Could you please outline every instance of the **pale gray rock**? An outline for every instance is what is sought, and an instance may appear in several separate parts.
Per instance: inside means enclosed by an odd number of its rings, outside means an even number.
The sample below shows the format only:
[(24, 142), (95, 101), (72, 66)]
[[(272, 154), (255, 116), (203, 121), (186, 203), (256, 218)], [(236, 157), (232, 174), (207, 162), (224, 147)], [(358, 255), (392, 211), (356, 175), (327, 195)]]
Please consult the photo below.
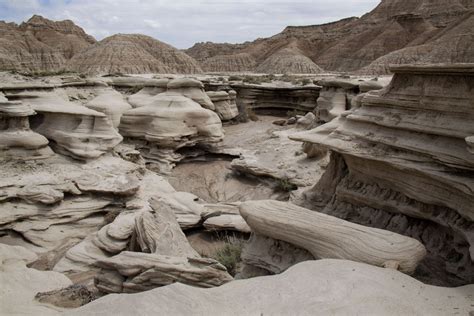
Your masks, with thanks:
[(385, 266), (394, 264), (400, 271), (412, 274), (419, 262), (424, 258), (426, 251), (423, 245), (414, 239), (387, 231), (355, 224), (328, 215), (313, 211), (288, 203), (270, 200), (247, 201), (240, 204), (240, 212), (242, 216), (254, 232), (279, 240), (282, 240), (307, 250), (316, 258), (329, 258), (346, 259), (370, 264), (378, 266)]
[(29, 106), (19, 101), (8, 101), (0, 92), (0, 159), (15, 159), (22, 160), (41, 159), (49, 157), (53, 155), (52, 149), (48, 146), (48, 140), (43, 136), (37, 133), (33, 132), (30, 128), (28, 117), (37, 114)]
[(204, 90), (204, 86), (201, 81), (195, 79), (189, 78), (177, 78), (170, 81), (167, 85), (167, 91), (182, 95), (191, 99), (201, 105), (203, 108), (215, 111), (215, 106), (209, 97)]
[(229, 93), (225, 91), (216, 91), (218, 92), (210, 91), (206, 92), (209, 97), (215, 106), (215, 111), (219, 116), (221, 120), (226, 121), (230, 120), (238, 116), (239, 112), (235, 100), (235, 90), (233, 96), (230, 92), (234, 90), (229, 91)]
[(226, 315), (314, 315), (315, 311), (322, 315), (436, 315), (444, 315), (457, 313), (468, 314), (472, 309), (472, 298), (474, 294), (474, 285), (469, 285), (457, 288), (445, 288), (426, 285), (400, 272), (390, 269), (385, 269), (351, 261), (324, 259), (326, 260), (309, 261), (295, 265), (280, 275), (262, 277), (245, 280), (237, 280), (213, 289), (202, 289), (178, 283), (141, 293), (129, 295), (108, 295), (69, 313), (73, 315), (128, 315), (132, 313), (139, 315), (207, 315), (211, 314)]
[(106, 114), (109, 120), (114, 128), (118, 129), (122, 115), (124, 112), (132, 108), (132, 106), (124, 100), (123, 96), (118, 92), (110, 88), (106, 89), (99, 90), (97, 96), (86, 104), (87, 107), (102, 113)]
[[(199, 258), (167, 256), (154, 253), (141, 253), (124, 251), (113, 257), (99, 261), (99, 266), (106, 272), (102, 272), (96, 278), (96, 286), (101, 290), (111, 293), (131, 293), (145, 291), (161, 286), (168, 285), (177, 282), (191, 285), (199, 287), (212, 287), (221, 285), (232, 280), (232, 277), (227, 273), (226, 268), (216, 261), (208, 258)], [(114, 272), (115, 276), (114, 278), (110, 272)], [(110, 284), (112, 279), (113, 286)]]
[(15, 97), (20, 99), (38, 113), (39, 117), (32, 126), (33, 130), (51, 140), (54, 141), (54, 150), (59, 153), (70, 156), (76, 159), (84, 160), (96, 158), (112, 150), (115, 146), (121, 142), (123, 138), (113, 127), (113, 123), (105, 114), (68, 101), (64, 95), (62, 97), (60, 92), (52, 91), (54, 92), (36, 92), (32, 93), (26, 92), (15, 94)]
[(472, 283), (474, 274), (474, 233), (474, 211), (474, 183), (472, 175), (474, 168), (474, 157), (466, 143), (466, 137), (471, 137), (474, 133), (472, 121), (473, 111), (472, 105), (473, 68), (470, 64), (446, 65), (403, 66), (393, 67), (394, 76), (390, 84), (382, 90), (367, 92), (359, 106), (332, 122), (312, 130), (298, 133), (290, 138), (324, 147), (334, 152), (332, 165), (314, 188), (306, 192), (302, 204), (323, 212), (356, 222), (381, 228), (385, 228), (422, 240), (428, 249), (427, 263), (421, 266), (424, 275), (431, 275), (431, 283), (456, 285)]
[[(273, 274), (278, 274), (283, 272), (297, 263), (309, 260), (313, 260), (316, 258), (308, 251), (281, 240), (277, 240), (254, 232), (244, 248), (241, 256), (242, 260), (245, 265), (262, 269), (268, 273)], [(252, 277), (252, 275), (243, 274), (242, 278)]]
[(52, 309), (39, 303), (34, 300), (35, 295), (39, 292), (55, 290), (71, 285), (72, 283), (67, 277), (60, 273), (49, 271), (40, 271), (31, 268), (27, 268), (26, 265), (36, 260), (37, 256), (32, 252), (22, 247), (5, 245), (0, 243), (0, 282), (2, 286), (0, 288), (0, 313), (6, 315), (54, 315), (59, 314), (57, 310)]

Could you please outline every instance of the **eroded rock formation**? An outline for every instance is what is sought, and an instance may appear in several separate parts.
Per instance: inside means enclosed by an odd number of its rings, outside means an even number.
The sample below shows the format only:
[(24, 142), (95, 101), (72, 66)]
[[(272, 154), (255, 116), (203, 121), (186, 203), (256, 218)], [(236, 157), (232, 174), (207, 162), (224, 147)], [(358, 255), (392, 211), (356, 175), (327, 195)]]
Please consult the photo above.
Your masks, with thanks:
[(370, 228), (355, 224), (330, 216), (299, 207), (293, 204), (269, 200), (251, 201), (243, 202), (239, 208), (242, 216), (254, 232), (279, 240), (282, 240), (309, 251), (316, 258), (328, 258), (345, 259), (372, 264), (377, 266), (394, 267), (405, 273), (412, 273), (423, 258), (426, 252), (422, 244), (416, 240), (384, 230)]
[(47, 71), (59, 71), (65, 69), (67, 60), (80, 51), (92, 45), (96, 42), (94, 38), (88, 35), (79, 27), (69, 20), (55, 22), (44, 18), (35, 14), (32, 18), (18, 26), (13, 23), (0, 22), (0, 69), (5, 70), (28, 71), (36, 72)]
[(74, 55), (67, 65), (69, 69), (84, 73), (189, 73), (187, 74), (203, 72), (195, 60), (184, 53), (169, 45), (154, 39), (148, 36), (135, 34), (118, 34), (104, 39), (79, 53)]
[(29, 106), (25, 105), (18, 101), (8, 101), (0, 92), (0, 159), (18, 159), (22, 160), (47, 158), (54, 154), (48, 145), (48, 140), (43, 136), (32, 131), (31, 132), (28, 117), (36, 114)]
[[(303, 26), (288, 26), (280, 33), (270, 37), (240, 44), (198, 43), (185, 51), (191, 56), (197, 59), (206, 71), (242, 71), (241, 63), (234, 62), (223, 65), (215, 60), (238, 60), (238, 56), (248, 56), (248, 59), (255, 60), (255, 66), (250, 70), (274, 73), (281, 73), (286, 71), (319, 73), (323, 69), (327, 71), (356, 71), (366, 67), (363, 71), (367, 73), (387, 73), (389, 63), (403, 64), (407, 63), (474, 62), (472, 50), (473, 18), (472, 12), (473, 6), (471, 1), (439, 1), (425, 0), (421, 1), (383, 0), (375, 9), (359, 18), (353, 17), (327, 24)], [(249, 70), (250, 62), (245, 70)]]
[(39, 113), (32, 123), (32, 129), (52, 141), (51, 145), (55, 151), (81, 160), (96, 158), (112, 150), (115, 146), (121, 142), (123, 138), (114, 127), (113, 123), (106, 114), (91, 109), (68, 101), (67, 97), (63, 95), (58, 91), (48, 92), (35, 92), (31, 93), (27, 91), (9, 95), (9, 98), (22, 100), (25, 104), (31, 106), (32, 109)]
[(306, 315), (313, 314), (315, 310), (322, 314), (392, 314), (396, 315), (417, 314), (444, 315), (458, 312), (467, 314), (472, 308), (473, 285), (456, 288), (442, 288), (426, 285), (402, 273), (389, 269), (384, 269), (351, 261), (327, 259), (302, 263), (291, 268), (286, 272), (277, 276), (271, 276), (235, 281), (213, 289), (201, 289), (181, 284), (175, 284), (139, 294), (123, 296), (112, 295), (101, 298), (71, 313), (75, 315), (126, 315), (131, 313), (140, 314), (207, 314), (212, 313), (224, 315), (252, 315), (297, 314)]
[(473, 157), (465, 138), (472, 136), (474, 71), (472, 65), (454, 65), (401, 66), (391, 68), (395, 75), (388, 87), (377, 92), (370, 92), (363, 98), (359, 107), (320, 127), (289, 137), (293, 139), (315, 144), (333, 151), (331, 162), (326, 173), (315, 187), (305, 193), (305, 200), (302, 204), (325, 213), (414, 237), (423, 242), (429, 254), (420, 267), (420, 275), (431, 273), (439, 284), (463, 284), (473, 282), (474, 260), (473, 246), (474, 216), (472, 207), (474, 200)]

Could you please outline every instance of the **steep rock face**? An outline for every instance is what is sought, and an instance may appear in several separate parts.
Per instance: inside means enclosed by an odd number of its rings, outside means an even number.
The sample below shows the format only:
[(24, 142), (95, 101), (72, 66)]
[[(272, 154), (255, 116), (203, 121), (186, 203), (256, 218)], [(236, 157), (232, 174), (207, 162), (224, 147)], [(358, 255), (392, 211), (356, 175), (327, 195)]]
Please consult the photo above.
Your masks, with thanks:
[(474, 184), (473, 179), (474, 161), (467, 139), (474, 134), (472, 123), (474, 116), (473, 107), (474, 69), (472, 65), (460, 65), (436, 66), (400, 66), (391, 69), (396, 74), (389, 86), (377, 92), (370, 92), (363, 98), (360, 106), (332, 121), (313, 130), (290, 136), (293, 139), (315, 144), (333, 151), (332, 159), (327, 171), (316, 186), (305, 194), (306, 201), (301, 202), (308, 207), (360, 223), (390, 230), (417, 238), (424, 243), (428, 251), (428, 255), (418, 272), (420, 276), (431, 275), (442, 284), (464, 284), (473, 282), (474, 259), (474, 212), (472, 206), (474, 202)]
[(90, 35), (86, 34), (84, 30), (69, 20), (59, 21), (52, 21), (37, 15), (35, 15), (26, 22), (21, 24), (18, 28), (23, 32), (33, 35), (37, 40), (52, 48), (53, 50), (58, 51), (63, 55), (65, 59), (69, 59), (77, 53), (96, 43), (96, 40)]
[(403, 64), (442, 63), (466, 63), (473, 62), (474, 50), (474, 12), (472, 11), (455, 23), (447, 27), (441, 32), (422, 45), (418, 45), (405, 48), (392, 52), (377, 59), (369, 65), (361, 70), (361, 73), (368, 74), (384, 74), (389, 73), (389, 64)]
[(195, 60), (184, 53), (169, 45), (144, 35), (132, 34), (118, 34), (104, 39), (86, 50), (74, 56), (68, 63), (68, 67), (73, 70), (86, 73), (194, 73), (198, 73), (203, 72)]
[[(440, 51), (431, 58), (430, 62), (474, 62), (470, 38), (465, 33), (472, 33), (472, 25), (469, 30), (455, 27), (469, 15), (473, 8), (472, 1), (425, 0), (421, 1), (393, 0), (383, 0), (374, 10), (360, 18), (350, 18), (327, 24), (301, 27), (288, 27), (282, 32), (272, 37), (237, 45), (225, 44), (199, 43), (186, 51), (204, 64), (215, 56), (226, 55), (249, 54), (256, 60), (256, 69), (278, 73), (278, 67), (271, 67), (267, 61), (264, 68), (261, 64), (266, 60), (281, 59), (278, 55), (284, 49), (290, 59), (309, 59), (320, 68), (333, 71), (355, 71), (367, 66), (376, 60), (392, 52), (405, 48), (426, 44), (432, 49)], [(436, 49), (439, 44), (433, 41), (448, 29), (452, 29), (449, 37), (461, 38), (452, 40), (450, 44), (444, 44), (442, 49)], [(430, 49), (425, 49), (420, 55), (430, 55)], [(382, 60), (377, 62), (386, 64), (395, 60)], [(318, 72), (314, 66), (308, 70)], [(291, 57), (287, 49), (293, 49)], [(397, 63), (403, 63), (402, 59)]]
[(69, 20), (56, 22), (35, 15), (29, 20), (19, 26), (13, 23), (0, 22), (0, 69), (5, 70), (30, 71), (56, 71), (64, 69), (67, 60), (80, 51), (95, 43), (95, 39), (88, 35), (79, 27)]

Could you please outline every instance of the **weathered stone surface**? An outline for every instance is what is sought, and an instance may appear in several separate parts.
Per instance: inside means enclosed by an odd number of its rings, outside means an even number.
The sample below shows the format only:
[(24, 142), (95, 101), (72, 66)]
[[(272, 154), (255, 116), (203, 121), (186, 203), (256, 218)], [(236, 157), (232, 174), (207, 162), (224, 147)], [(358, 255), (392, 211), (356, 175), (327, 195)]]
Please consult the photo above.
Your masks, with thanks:
[(443, 288), (426, 285), (406, 275), (391, 269), (383, 269), (368, 265), (351, 261), (326, 259), (301, 263), (292, 267), (283, 274), (250, 279), (234, 281), (214, 289), (200, 289), (178, 283), (143, 293), (130, 295), (108, 295), (80, 308), (71, 314), (106, 315), (149, 314), (175, 315), (202, 314), (239, 315), (263, 315), (286, 314), (313, 315), (316, 311), (321, 314), (351, 315), (355, 314), (424, 315), (444, 315), (458, 312), (468, 314), (472, 309), (473, 284), (457, 288)]
[(206, 93), (210, 98), (215, 107), (215, 111), (219, 116), (221, 120), (225, 121), (230, 120), (238, 116), (239, 114), (235, 99), (236, 99), (236, 92), (232, 90), (228, 92), (224, 91), (216, 91), (218, 92), (210, 91)]
[(320, 73), (324, 71), (309, 58), (302, 53), (298, 48), (284, 48), (276, 52), (271, 55), (266, 59), (256, 68), (256, 72), (260, 73), (281, 74), (293, 74), (316, 73)]
[(47, 71), (59, 71), (65, 68), (66, 61), (78, 52), (86, 48), (95, 43), (95, 39), (87, 34), (79, 27), (69, 20), (55, 22), (44, 18), (35, 14), (28, 21), (18, 25), (11, 23), (0, 22), (0, 69), (5, 70), (30, 71), (36, 72)]
[(185, 96), (200, 104), (203, 108), (215, 111), (215, 107), (209, 97), (204, 90), (204, 86), (201, 81), (189, 78), (178, 78), (172, 80), (168, 82), (167, 87), (167, 91)]
[[(114, 271), (114, 274), (122, 276), (124, 282), (117, 284), (114, 288), (110, 284), (110, 274), (100, 273), (96, 279), (96, 286), (101, 290), (106, 292), (119, 293), (123, 292), (130, 293), (145, 291), (161, 286), (168, 285), (176, 282), (201, 287), (212, 287), (221, 285), (232, 280), (232, 278), (227, 272), (224, 266), (212, 259), (206, 258), (191, 258), (171, 256), (166, 256), (154, 253), (141, 253), (125, 251), (111, 258), (101, 260), (98, 264), (106, 271)], [(120, 279), (118, 276), (116, 280)]]
[(68, 63), (67, 68), (84, 73), (185, 73), (201, 73), (201, 69), (195, 60), (184, 53), (169, 45), (154, 39), (148, 36), (135, 34), (118, 34), (106, 38), (88, 48), (74, 55)]
[(113, 124), (105, 114), (68, 101), (65, 95), (58, 91), (56, 92), (23, 92), (10, 95), (11, 98), (19, 99), (29, 106), (39, 114), (32, 122), (32, 129), (40, 134), (53, 141), (52, 147), (56, 152), (67, 155), (77, 159), (83, 160), (96, 158), (113, 149), (116, 145), (122, 141), (122, 136), (114, 129)]
[(132, 106), (124, 100), (123, 96), (118, 92), (112, 89), (104, 89), (99, 91), (97, 96), (86, 104), (87, 107), (102, 113), (106, 114), (113, 127), (117, 129), (120, 123), (121, 118), (123, 113), (132, 108)]
[[(474, 183), (471, 175), (474, 169), (473, 156), (466, 145), (466, 137), (473, 135), (472, 118), (474, 114), (471, 104), (473, 100), (474, 72), (472, 65), (454, 65), (399, 66), (391, 69), (396, 73), (390, 85), (379, 92), (370, 92), (363, 98), (360, 106), (330, 123), (290, 138), (323, 146), (336, 153), (333, 158), (337, 160), (328, 170), (328, 177), (323, 176), (320, 183), (305, 194), (307, 201), (305, 205), (329, 214), (401, 233), (422, 240), (428, 251), (427, 261), (421, 267), (425, 274), (432, 274), (432, 282), (443, 284), (462, 284), (473, 282), (473, 223)], [(456, 240), (455, 245), (447, 240)]]
[(422, 244), (414, 239), (387, 231), (366, 227), (348, 222), (337, 218), (313, 211), (288, 203), (269, 200), (263, 201), (251, 201), (243, 202), (240, 206), (240, 212), (242, 216), (254, 232), (266, 236), (285, 241), (307, 250), (317, 258), (330, 258), (345, 259), (372, 264), (378, 266), (385, 266), (394, 261), (399, 270), (411, 274), (427, 252)]
[(149, 162), (157, 164), (161, 172), (165, 173), (169, 171), (175, 163), (184, 157), (180, 154), (175, 152), (178, 148), (193, 146), (197, 144), (214, 144), (222, 141), (223, 137), (222, 123), (215, 112), (203, 108), (196, 102), (176, 92), (167, 92), (156, 95), (150, 102), (143, 106), (132, 109), (123, 114), (120, 127), (121, 134), (135, 142), (143, 157)]
[(287, 67), (296, 73), (301, 71), (301, 65), (311, 64), (310, 71), (319, 72), (319, 68), (315, 68), (313, 63), (328, 71), (355, 71), (370, 65), (367, 69), (369, 73), (387, 73), (389, 63), (405, 64), (409, 63), (474, 62), (472, 49), (473, 19), (471, 2), (458, 0), (450, 1), (441, 1), (423, 0), (417, 1), (395, 0), (382, 0), (375, 9), (359, 18), (353, 17), (320, 25), (296, 26), (288, 26), (280, 33), (268, 38), (262, 38), (240, 44), (210, 43), (212, 42), (198, 43), (185, 51), (204, 66), (213, 65), (212, 71), (241, 71), (241, 63), (216, 63), (215, 60), (221, 60), (223, 55), (230, 59), (237, 58), (233, 56), (248, 56), (256, 62), (254, 68), (244, 70), (249, 71), (264, 70), (271, 73), (281, 73), (281, 63), (269, 63), (268, 60), (281, 60), (280, 54), (283, 50), (294, 67)]
[(2, 285), (0, 288), (0, 313), (8, 315), (49, 315), (58, 314), (58, 312), (34, 301), (34, 297), (38, 292), (56, 290), (71, 285), (71, 281), (65, 276), (59, 273), (50, 271), (39, 271), (35, 269), (27, 268), (26, 264), (33, 262), (37, 257), (34, 253), (22, 247), (5, 245), (0, 243), (0, 281)]
[(48, 140), (43, 136), (32, 131), (30, 128), (28, 117), (36, 114), (29, 106), (25, 105), (18, 101), (8, 101), (0, 92), (0, 159), (17, 159), (21, 160), (36, 159), (41, 159), (49, 157), (54, 154), (48, 145)]
[[(244, 264), (248, 266), (260, 268), (270, 274), (278, 274), (283, 272), (292, 266), (301, 262), (316, 259), (311, 253), (304, 249), (293, 245), (284, 241), (275, 239), (255, 233), (252, 233), (251, 237), (243, 249), (241, 257)], [(241, 276), (244, 278), (252, 277), (254, 276), (245, 274), (245, 267)]]
[(299, 87), (295, 86), (291, 87), (269, 86), (242, 84), (232, 84), (231, 86), (237, 93), (237, 98), (236, 102), (240, 110), (246, 108), (259, 109), (266, 109), (276, 111), (284, 111), (284, 112), (296, 110), (304, 113), (313, 111), (316, 108), (317, 102), (321, 88), (317, 86), (303, 86)]

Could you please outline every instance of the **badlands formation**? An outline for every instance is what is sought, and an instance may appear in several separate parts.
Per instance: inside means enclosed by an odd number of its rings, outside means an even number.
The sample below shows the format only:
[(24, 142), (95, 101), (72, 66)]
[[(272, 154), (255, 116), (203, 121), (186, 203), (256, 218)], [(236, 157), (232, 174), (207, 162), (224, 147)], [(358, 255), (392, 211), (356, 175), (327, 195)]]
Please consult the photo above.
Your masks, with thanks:
[(314, 76), (307, 85), (285, 82), (286, 78), (275, 76), (267, 83), (247, 82), (247, 78), (221, 77), (78, 76), (26, 77), (2, 72), (0, 91), (0, 149), (1, 157), (0, 204), (1, 314), (129, 314), (133, 312), (141, 314), (315, 314), (350, 314), (355, 311), (366, 314), (470, 314), (474, 309), (474, 210), (472, 102), (474, 82), (473, 64), (416, 65), (392, 66), (393, 78)]
[(274, 37), (236, 45), (201, 43), (184, 52), (144, 35), (117, 34), (98, 42), (70, 21), (54, 22), (36, 15), (22, 25), (0, 22), (0, 218), (0, 315), (315, 315), (474, 315), (474, 67), (472, 45), (472, 0), (420, 1), (383, 0), (375, 10), (363, 16), (318, 26), (290, 27)]

